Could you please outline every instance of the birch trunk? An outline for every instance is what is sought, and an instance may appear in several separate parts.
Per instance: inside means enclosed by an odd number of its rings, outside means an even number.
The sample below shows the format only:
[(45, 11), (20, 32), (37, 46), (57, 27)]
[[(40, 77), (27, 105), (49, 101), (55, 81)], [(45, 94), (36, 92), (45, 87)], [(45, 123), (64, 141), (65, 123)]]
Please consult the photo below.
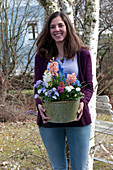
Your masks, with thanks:
[(99, 16), (99, 0), (95, 0), (89, 1), (91, 0), (86, 0), (85, 3), (85, 11), (86, 9), (84, 24), (84, 40), (85, 44), (89, 45), (90, 47), (90, 51), (92, 58), (92, 68), (93, 78), (94, 92), (91, 100), (89, 104), (91, 116), (92, 118), (91, 134), (90, 147), (89, 162), (88, 166), (89, 170), (93, 170), (93, 158), (94, 154), (93, 150), (94, 146), (95, 126), (96, 116), (96, 98), (97, 88), (96, 71), (96, 58), (97, 54), (98, 38), (98, 34)]
[(38, 0), (39, 3), (42, 7), (43, 5), (43, 7), (45, 11), (45, 19), (52, 13), (59, 10), (59, 1), (57, 0), (52, 1), (54, 0), (45, 0), (41, 1), (43, 0)]
[(40, 5), (44, 7), (45, 11), (45, 19), (47, 17), (52, 13), (56, 11), (62, 11), (66, 13), (67, 13), (67, 14), (69, 17), (73, 25), (74, 25), (74, 18), (72, 6), (73, 6), (71, 1), (69, 0), (53, 0), (55, 1), (49, 0), (45, 0), (41, 1), (43, 0), (39, 0), (37, 1), (41, 4)]
[(73, 10), (72, 6), (73, 8), (73, 3), (69, 0), (61, 0), (60, 5), (61, 3), (62, 11), (64, 12), (68, 15), (74, 27), (74, 17)]

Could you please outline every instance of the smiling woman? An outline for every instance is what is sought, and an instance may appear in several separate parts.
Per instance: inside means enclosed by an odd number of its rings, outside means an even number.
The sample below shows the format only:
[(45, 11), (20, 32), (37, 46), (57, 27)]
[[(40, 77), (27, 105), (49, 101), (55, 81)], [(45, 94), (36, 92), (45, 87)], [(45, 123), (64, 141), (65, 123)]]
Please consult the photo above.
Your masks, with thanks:
[[(35, 95), (37, 92), (39, 97), (41, 92), (38, 88), (41, 88), (42, 92), (46, 92), (43, 94), (46, 95), (45, 99), (47, 99), (44, 105), (40, 99), (41, 98), (35, 99), (38, 112), (37, 123), (39, 127), (40, 134), (47, 150), (52, 167), (53, 170), (56, 169), (61, 170), (59, 169), (67, 170), (67, 166), (65, 144), (65, 140), (66, 138), (69, 146), (71, 165), (71, 169), (73, 170), (77, 169), (78, 170), (88, 169), (87, 163), (88, 157), (89, 146), (90, 136), (90, 129), (91, 119), (89, 111), (88, 104), (91, 98), (93, 93), (92, 74), (92, 66), (90, 53), (75, 32), (72, 24), (67, 15), (62, 12), (57, 11), (49, 16), (42, 31), (39, 36), (37, 42), (37, 53), (35, 57), (35, 84), (41, 80), (43, 83), (44, 79), (43, 79), (46, 74), (45, 70), (47, 70), (49, 65), (50, 72), (52, 75), (52, 80), (49, 78), (50, 82), (46, 81), (48, 86), (45, 90), (45, 84), (41, 84), (35, 87)], [(55, 105), (51, 105), (51, 109), (48, 111), (53, 115), (46, 116), (48, 108), (46, 110), (46, 103), (48, 106), (48, 103), (53, 104), (53, 100), (59, 102), (60, 96), (63, 96), (62, 101), (63, 103), (67, 96), (67, 98), (71, 100), (75, 99), (76, 95), (74, 94), (79, 94), (80, 89), (72, 88), (77, 76), (77, 83), (78, 87), (81, 82), (83, 87), (80, 91), (85, 94), (84, 98), (81, 98), (78, 107), (77, 112), (77, 116), (76, 120), (71, 119), (67, 122), (54, 123), (52, 116), (55, 118), (60, 118), (61, 114), (57, 114), (60, 109), (64, 118), (66, 117), (66, 112), (62, 111), (63, 107), (61, 103), (57, 110)], [(64, 81), (65, 77), (62, 80), (62, 74), (60, 74), (59, 70), (53, 69), (53, 64), (51, 68), (50, 60), (52, 63), (52, 57), (62, 71), (63, 69), (65, 76), (67, 72), (66, 83), (66, 90)], [(68, 117), (73, 114), (69, 106), (68, 106)], [(57, 83), (57, 86), (53, 87), (53, 82)], [(54, 97), (51, 101), (51, 93)], [(76, 110), (74, 107), (74, 113)], [(44, 91), (47, 90), (47, 92)]]

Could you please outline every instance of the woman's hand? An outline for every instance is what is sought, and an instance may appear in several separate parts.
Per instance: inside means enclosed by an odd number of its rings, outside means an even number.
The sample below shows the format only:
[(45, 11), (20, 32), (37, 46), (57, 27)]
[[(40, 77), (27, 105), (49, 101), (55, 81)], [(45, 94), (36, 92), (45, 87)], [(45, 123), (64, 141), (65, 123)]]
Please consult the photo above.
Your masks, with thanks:
[(76, 121), (79, 121), (83, 114), (84, 103), (82, 102), (80, 102), (78, 112), (77, 111), (78, 116)]
[(50, 120), (50, 118), (45, 116), (44, 111), (45, 113), (45, 110), (42, 105), (43, 104), (38, 104), (38, 108), (40, 112), (41, 118), (42, 116), (42, 120), (44, 124), (48, 123), (47, 119), (48, 120)]

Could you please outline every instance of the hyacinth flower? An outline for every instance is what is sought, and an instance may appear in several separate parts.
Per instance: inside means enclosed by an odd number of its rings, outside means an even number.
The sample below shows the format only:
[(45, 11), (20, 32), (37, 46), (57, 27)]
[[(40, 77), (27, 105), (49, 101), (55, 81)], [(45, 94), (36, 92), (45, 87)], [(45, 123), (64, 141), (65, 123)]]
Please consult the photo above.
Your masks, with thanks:
[(52, 77), (51, 79), (51, 74), (47, 69), (44, 73), (43, 77), (43, 81), (44, 81), (46, 87), (49, 87), (47, 86), (51, 85)]
[(60, 96), (61, 100), (64, 100), (65, 96), (65, 92), (64, 88), (65, 90), (65, 85), (63, 81), (62, 80), (59, 84), (58, 88), (57, 86)]
[(64, 93), (64, 87), (65, 89), (64, 82), (62, 80), (59, 84), (58, 89), (59, 93)]
[(58, 72), (57, 74), (58, 70), (58, 62), (52, 61), (54, 62), (49, 62), (48, 67), (49, 71), (51, 74), (51, 76), (58, 76)]
[(64, 77), (64, 68), (60, 66), (62, 65), (59, 63), (58, 65), (58, 69), (59, 71), (58, 72), (60, 76), (61, 79), (63, 75)]
[(71, 73), (73, 74), (68, 74), (67, 77), (66, 81), (68, 85), (72, 85), (70, 84), (75, 83), (76, 79), (77, 79), (75, 73)]
[(73, 84), (72, 82), (73, 87), (75, 84), (77, 87), (81, 87), (80, 81), (78, 80), (76, 80)]

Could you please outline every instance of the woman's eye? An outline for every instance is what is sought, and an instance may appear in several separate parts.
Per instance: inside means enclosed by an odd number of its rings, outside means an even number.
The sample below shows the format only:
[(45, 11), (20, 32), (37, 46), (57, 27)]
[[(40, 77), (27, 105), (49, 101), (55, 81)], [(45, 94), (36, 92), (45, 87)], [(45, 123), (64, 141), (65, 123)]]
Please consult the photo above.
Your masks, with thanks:
[(63, 24), (59, 24), (59, 26), (60, 28), (64, 26)]
[(51, 28), (49, 29), (54, 29), (56, 27), (53, 25), (49, 27)]

